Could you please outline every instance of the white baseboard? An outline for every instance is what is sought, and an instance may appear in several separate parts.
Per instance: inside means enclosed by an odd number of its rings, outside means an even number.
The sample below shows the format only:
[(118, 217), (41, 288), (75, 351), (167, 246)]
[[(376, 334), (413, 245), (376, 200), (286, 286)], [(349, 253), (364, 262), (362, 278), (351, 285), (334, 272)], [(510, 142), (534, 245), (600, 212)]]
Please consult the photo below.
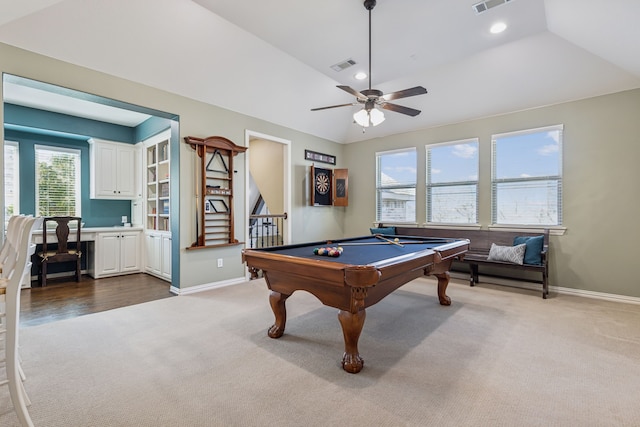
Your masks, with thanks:
[[(549, 291), (554, 293), (577, 296), (610, 301), (634, 304), (640, 304), (640, 298), (630, 296), (598, 292), (579, 289), (554, 286), (549, 286)], [(479, 275), (480, 280), (479, 287), (483, 282), (488, 283), (513, 287), (537, 291), (541, 293), (542, 285), (524, 282), (516, 280), (493, 277), (487, 280), (482, 280), (482, 275)], [(457, 272), (451, 272), (451, 277), (469, 282), (469, 273)]]
[(176, 295), (186, 295), (223, 287), (234, 285), (247, 282), (243, 276), (238, 278), (230, 279), (223, 281), (209, 283), (201, 285), (194, 286), (183, 289), (172, 286), (170, 288), (170, 292)]

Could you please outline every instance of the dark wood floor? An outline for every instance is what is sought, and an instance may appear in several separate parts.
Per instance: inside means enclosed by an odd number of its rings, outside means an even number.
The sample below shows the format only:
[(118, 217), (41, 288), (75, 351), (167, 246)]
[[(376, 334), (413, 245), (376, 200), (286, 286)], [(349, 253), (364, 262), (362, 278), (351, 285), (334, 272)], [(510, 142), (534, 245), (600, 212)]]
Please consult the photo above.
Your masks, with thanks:
[(36, 325), (113, 309), (174, 296), (169, 290), (170, 283), (146, 274), (141, 273), (95, 280), (84, 274), (79, 282), (67, 278), (47, 279), (47, 287), (33, 287), (29, 289), (24, 289), (21, 294), (21, 314), (20, 323), (23, 327)]

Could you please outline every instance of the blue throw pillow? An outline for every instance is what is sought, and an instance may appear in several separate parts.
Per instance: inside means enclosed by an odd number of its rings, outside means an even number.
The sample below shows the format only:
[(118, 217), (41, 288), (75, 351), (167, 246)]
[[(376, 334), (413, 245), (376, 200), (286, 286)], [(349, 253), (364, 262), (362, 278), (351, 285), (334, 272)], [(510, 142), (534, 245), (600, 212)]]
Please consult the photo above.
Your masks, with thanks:
[(379, 228), (370, 228), (370, 231), (372, 235), (378, 234), (391, 235), (395, 235), (396, 233), (396, 228), (394, 227), (383, 227)]
[(513, 244), (514, 246), (522, 244), (526, 244), (526, 248), (525, 255), (523, 260), (524, 264), (540, 265), (542, 264), (541, 253), (543, 248), (544, 242), (544, 235), (530, 237), (528, 236), (521, 236), (515, 237)]

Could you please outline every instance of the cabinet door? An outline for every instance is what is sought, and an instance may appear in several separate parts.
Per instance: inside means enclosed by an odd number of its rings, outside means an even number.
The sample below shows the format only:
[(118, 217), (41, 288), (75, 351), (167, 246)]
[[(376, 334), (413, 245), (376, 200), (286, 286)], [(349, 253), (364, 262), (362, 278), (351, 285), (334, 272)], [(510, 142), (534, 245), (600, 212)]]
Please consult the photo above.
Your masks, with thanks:
[(115, 171), (116, 179), (116, 186), (117, 196), (123, 198), (133, 198), (136, 194), (136, 190), (135, 159), (136, 159), (134, 147), (118, 146), (117, 153), (117, 166)]
[(141, 267), (140, 264), (140, 233), (136, 232), (131, 232), (129, 233), (122, 233), (120, 240), (120, 262), (121, 272), (133, 272), (140, 271)]
[(95, 253), (96, 259), (96, 277), (107, 275), (116, 274), (120, 272), (120, 233), (99, 233), (96, 237), (96, 249)]
[(153, 274), (160, 275), (160, 263), (161, 243), (161, 239), (159, 235), (155, 234), (147, 234), (145, 240), (146, 238), (146, 270)]
[(117, 197), (117, 158), (117, 146), (112, 144), (93, 143), (91, 147), (91, 164), (92, 168), (91, 175), (93, 179), (91, 183), (91, 197), (94, 198), (106, 197), (111, 198)]
[(161, 239), (162, 239), (162, 245), (161, 250), (162, 254), (161, 259), (161, 277), (171, 280), (171, 239), (172, 239), (170, 235), (163, 235)]
[(136, 195), (136, 172), (140, 169), (136, 164), (135, 146), (127, 144), (92, 139), (90, 143), (90, 197), (101, 199), (134, 199)]

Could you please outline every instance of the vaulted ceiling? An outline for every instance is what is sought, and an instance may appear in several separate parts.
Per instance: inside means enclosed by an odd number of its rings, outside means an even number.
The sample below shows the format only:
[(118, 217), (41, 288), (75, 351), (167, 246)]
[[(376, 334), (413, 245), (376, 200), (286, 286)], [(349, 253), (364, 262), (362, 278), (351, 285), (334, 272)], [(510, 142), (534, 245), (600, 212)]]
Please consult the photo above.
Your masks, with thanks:
[[(512, 0), (478, 15), (471, 6), (480, 0), (378, 0), (372, 14), (372, 86), (387, 93), (419, 85), (426, 87), (429, 94), (393, 101), (423, 111), (417, 118), (386, 111), (386, 122), (365, 132), (352, 122), (352, 115), (359, 107), (345, 107), (313, 112), (310, 108), (354, 102), (355, 98), (335, 86), (346, 85), (359, 90), (366, 89), (368, 82), (354, 80), (355, 71), (368, 71), (368, 14), (361, 0), (294, 1), (290, 0), (108, 0), (34, 0), (27, 2), (0, 0), (0, 42), (202, 101), (337, 142), (346, 143), (631, 89), (640, 87), (640, 0), (610, 0), (596, 3), (582, 0)], [(489, 26), (498, 20), (508, 24), (505, 33), (490, 35)], [(330, 66), (351, 58), (357, 65), (335, 72)]]

